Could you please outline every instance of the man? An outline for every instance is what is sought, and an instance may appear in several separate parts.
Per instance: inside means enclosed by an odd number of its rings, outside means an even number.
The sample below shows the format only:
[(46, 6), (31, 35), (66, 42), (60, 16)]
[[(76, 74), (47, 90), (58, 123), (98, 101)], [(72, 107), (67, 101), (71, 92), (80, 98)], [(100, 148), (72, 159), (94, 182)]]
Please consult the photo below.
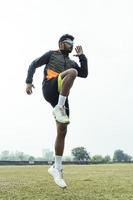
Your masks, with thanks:
[(28, 95), (32, 94), (32, 88), (34, 88), (33, 81), (33, 76), (37, 67), (44, 65), (46, 65), (44, 69), (44, 77), (42, 85), (42, 89), (44, 98), (52, 105), (53, 109), (53, 114), (55, 118), (57, 127), (57, 135), (55, 143), (55, 161), (54, 165), (49, 168), (48, 171), (51, 176), (53, 176), (55, 183), (62, 188), (66, 187), (66, 183), (63, 179), (62, 164), (62, 159), (64, 148), (65, 138), (67, 131), (67, 125), (70, 123), (69, 118), (69, 107), (68, 98), (70, 90), (77, 76), (80, 77), (86, 78), (88, 74), (87, 60), (84, 54), (83, 55), (83, 50), (81, 46), (77, 46), (75, 49), (77, 54), (75, 56), (79, 57), (80, 64), (80, 68), (77, 63), (69, 58), (69, 53), (71, 53), (73, 49), (74, 41), (74, 37), (68, 34), (64, 34), (59, 40), (59, 50), (53, 51), (54, 50), (49, 51), (39, 58), (33, 61), (29, 67), (27, 76), (26, 81), (27, 86), (26, 87), (26, 91)]

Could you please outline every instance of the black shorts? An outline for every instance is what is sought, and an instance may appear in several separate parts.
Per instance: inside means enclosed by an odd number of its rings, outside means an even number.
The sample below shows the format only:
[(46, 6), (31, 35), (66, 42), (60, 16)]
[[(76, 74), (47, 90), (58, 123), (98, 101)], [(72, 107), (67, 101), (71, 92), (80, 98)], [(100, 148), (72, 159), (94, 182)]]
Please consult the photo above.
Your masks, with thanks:
[[(43, 95), (46, 101), (47, 101), (53, 106), (51, 107), (55, 107), (58, 103), (59, 94), (58, 89), (58, 77), (54, 78), (53, 78), (49, 80), (44, 80), (42, 85), (42, 89)], [(65, 103), (65, 107), (67, 115), (69, 116), (69, 107), (68, 98), (67, 98)]]

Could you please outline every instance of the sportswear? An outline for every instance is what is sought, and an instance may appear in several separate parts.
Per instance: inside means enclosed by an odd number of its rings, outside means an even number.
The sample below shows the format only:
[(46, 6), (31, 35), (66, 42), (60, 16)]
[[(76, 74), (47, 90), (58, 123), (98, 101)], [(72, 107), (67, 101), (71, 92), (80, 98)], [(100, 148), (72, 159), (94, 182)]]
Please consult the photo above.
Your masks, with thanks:
[(48, 172), (53, 178), (55, 182), (58, 186), (62, 188), (66, 188), (67, 186), (63, 178), (63, 170), (59, 170), (57, 169), (52, 165), (48, 170)]
[(56, 51), (50, 51), (46, 53), (42, 56), (39, 58), (33, 61), (29, 67), (27, 76), (26, 81), (26, 83), (32, 83), (33, 81), (33, 76), (35, 72), (36, 68), (43, 66), (41, 65), (46, 65), (44, 69), (44, 80), (50, 80), (50, 79), (58, 76), (59, 74), (60, 73), (68, 69), (73, 68), (77, 70), (78, 72), (78, 76), (81, 77), (86, 78), (88, 74), (87, 57), (83, 54), (79, 56), (79, 61), (81, 66), (79, 67), (77, 63), (69, 58), (69, 56), (65, 55), (59, 50)]

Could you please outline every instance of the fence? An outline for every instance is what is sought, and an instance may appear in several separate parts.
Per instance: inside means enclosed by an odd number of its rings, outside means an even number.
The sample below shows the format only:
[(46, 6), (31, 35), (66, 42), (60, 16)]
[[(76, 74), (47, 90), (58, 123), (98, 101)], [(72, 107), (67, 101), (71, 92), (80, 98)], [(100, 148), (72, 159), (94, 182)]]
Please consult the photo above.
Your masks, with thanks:
[[(53, 164), (53, 161), (0, 161), (0, 165), (49, 165)], [(63, 161), (63, 164), (66, 165), (83, 165), (98, 164), (108, 164), (117, 163), (115, 162), (110, 162), (106, 163), (102, 161), (101, 162), (87, 161)], [(129, 161), (131, 162), (120, 162), (123, 163), (133, 163), (133, 161)]]

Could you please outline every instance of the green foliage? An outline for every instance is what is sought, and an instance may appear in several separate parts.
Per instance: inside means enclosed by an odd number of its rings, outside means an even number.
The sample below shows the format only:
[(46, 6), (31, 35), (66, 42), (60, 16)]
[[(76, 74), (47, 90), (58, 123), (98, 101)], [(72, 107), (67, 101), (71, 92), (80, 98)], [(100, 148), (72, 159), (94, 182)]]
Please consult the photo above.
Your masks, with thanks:
[(103, 159), (102, 155), (94, 155), (91, 160), (95, 162), (104, 162), (104, 157)]
[(107, 154), (104, 158), (104, 162), (107, 163), (111, 162), (111, 157), (108, 155)]
[(132, 156), (128, 155), (129, 154), (124, 154), (124, 161), (126, 162), (130, 162), (132, 160)]
[(30, 156), (28, 160), (31, 162), (35, 161), (35, 158), (32, 156)]
[(114, 152), (113, 161), (120, 162), (124, 161), (124, 152), (121, 150), (119, 149)]
[(124, 153), (123, 150), (117, 149), (119, 150), (117, 150), (114, 152), (113, 161), (118, 162), (127, 162), (131, 161), (132, 157), (129, 155)]
[(83, 147), (78, 147), (73, 149), (72, 150), (72, 154), (74, 158), (74, 160), (81, 161), (88, 161), (90, 158), (89, 154), (85, 148)]

